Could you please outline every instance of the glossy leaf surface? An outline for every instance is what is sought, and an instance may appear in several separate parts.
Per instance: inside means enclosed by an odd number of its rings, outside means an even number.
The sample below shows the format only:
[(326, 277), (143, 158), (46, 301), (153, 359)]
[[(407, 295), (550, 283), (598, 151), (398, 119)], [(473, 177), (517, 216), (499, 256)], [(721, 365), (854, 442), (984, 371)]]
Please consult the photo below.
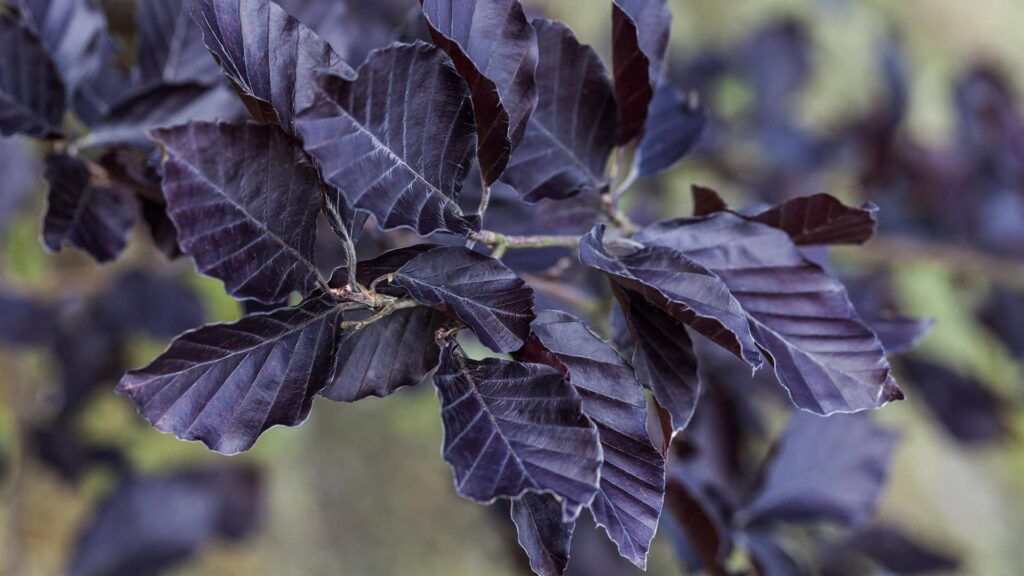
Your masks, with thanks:
[(320, 277), (314, 262), (315, 221), (321, 205), (321, 187), (317, 170), (309, 164), (299, 146), (277, 127), (253, 124), (239, 125), (203, 123), (192, 123), (179, 127), (154, 131), (153, 136), (163, 147), (166, 155), (164, 185), (169, 216), (177, 228), (182, 249), (194, 259), (198, 270), (222, 280), (231, 295), (271, 303), (280, 301), (294, 291), (307, 295), (317, 286)]
[(474, 138), (471, 102), (464, 84), (441, 51), (422, 43), (413, 45), (397, 45), (372, 53), (355, 80), (335, 75), (320, 75), (311, 81), (317, 91), (315, 103), (301, 114), (296, 126), (308, 152), (319, 162), (326, 181), (339, 189), (352, 207), (369, 211), (383, 228), (408, 227), (423, 235), (442, 230), (464, 235), (479, 228), (476, 218), (464, 216), (456, 201), (471, 160)]
[(516, 498), (530, 492), (548, 492), (558, 497), (562, 505), (562, 518), (567, 521), (575, 519), (583, 506), (588, 505), (597, 493), (602, 454), (597, 431), (582, 412), (580, 398), (559, 371), (545, 365), (492, 359), (477, 361), (467, 358), (457, 344), (453, 343), (442, 349), (440, 364), (434, 380), (440, 394), (444, 435), (443, 456), (454, 470), (458, 494), (479, 502), (489, 502), (501, 497)]
[(450, 56), (460, 74), (468, 84), (472, 98), (478, 136), (477, 153), (485, 180), (489, 185), (499, 178), (527, 128), (527, 124), (537, 105), (538, 97), (535, 75), (538, 59), (537, 36), (518, 0), (420, 0), (434, 42)]
[(183, 334), (149, 366), (127, 373), (118, 385), (117, 393), (130, 397), (145, 418), (158, 430), (172, 433), (180, 439), (201, 441), (211, 449), (224, 454), (233, 454), (249, 449), (262, 432), (275, 425), (296, 426), (307, 418), (314, 397), (330, 382), (334, 354), (338, 343), (340, 311), (336, 302), (327, 297), (318, 297), (303, 302), (300, 306), (245, 317), (233, 324), (214, 324)]

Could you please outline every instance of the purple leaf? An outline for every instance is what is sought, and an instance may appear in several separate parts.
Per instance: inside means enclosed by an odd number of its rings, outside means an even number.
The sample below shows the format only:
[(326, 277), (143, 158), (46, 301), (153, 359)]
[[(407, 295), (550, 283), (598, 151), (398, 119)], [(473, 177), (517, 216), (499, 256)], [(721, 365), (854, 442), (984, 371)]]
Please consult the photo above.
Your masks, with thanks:
[(51, 306), (30, 298), (27, 294), (20, 294), (0, 289), (0, 346), (9, 346), (22, 347), (42, 344), (53, 339), (57, 331), (58, 317), (57, 310)]
[(475, 501), (487, 503), (499, 498), (518, 498), (529, 492), (550, 493), (561, 501), (563, 521), (573, 521), (597, 494), (602, 455), (597, 431), (581, 410), (580, 397), (558, 371), (545, 365), (506, 361), (492, 358), (477, 362), (468, 358), (454, 341), (442, 349), (440, 364), (433, 380), (440, 393), (444, 434), (443, 456), (454, 470), (458, 494)]
[(199, 271), (222, 280), (230, 294), (239, 298), (253, 298), (265, 303), (279, 302), (294, 290), (307, 296), (322, 280), (314, 263), (316, 220), (321, 204), (321, 186), (318, 174), (296, 143), (277, 127), (253, 124), (240, 125), (201, 123), (191, 123), (174, 128), (155, 130), (152, 135), (163, 147), (166, 153), (164, 184), (169, 216), (177, 228), (182, 250), (193, 258)]
[(638, 380), (646, 388), (651, 390), (657, 403), (669, 413), (673, 432), (680, 432), (688, 425), (695, 411), (700, 391), (700, 382), (698, 374), (698, 359), (685, 326), (664, 312), (643, 299), (639, 294), (628, 290), (617, 290), (616, 294), (629, 327), (630, 340), (633, 344), (632, 363)]
[(870, 519), (885, 482), (896, 438), (895, 434), (878, 426), (866, 415), (837, 415), (825, 418), (796, 411), (776, 448), (760, 487), (743, 509), (738, 512), (739, 524), (747, 526), (764, 526), (779, 522), (796, 523), (811, 523), (826, 522), (849, 527), (861, 525)]
[(133, 93), (110, 109), (103, 118), (94, 123), (91, 132), (79, 141), (81, 147), (117, 147), (126, 146), (144, 149), (152, 148), (152, 143), (146, 133), (151, 129), (182, 124), (192, 121), (234, 120), (242, 117), (242, 111), (231, 91), (222, 86), (209, 87), (194, 83), (176, 85), (164, 84)]
[(131, 269), (121, 275), (99, 298), (99, 308), (105, 322), (112, 323), (116, 329), (126, 331), (141, 330), (155, 338), (170, 339), (183, 332), (201, 326), (204, 316), (203, 304), (198, 294), (186, 284), (174, 278), (145, 272), (141, 269)]
[(203, 42), (202, 31), (190, 18), (191, 0), (140, 0), (137, 10), (136, 24), (139, 41), (137, 61), (133, 70), (134, 80), (138, 85), (197, 83), (204, 85), (215, 85), (221, 78), (220, 69), (215, 59), (210, 56)]
[(1013, 356), (1019, 360), (1024, 360), (1024, 332), (1020, 328), (1024, 323), (1024, 295), (1001, 288), (996, 288), (989, 297), (980, 314), (982, 322), (1005, 344)]
[[(342, 334), (332, 381), (320, 394), (326, 398), (337, 401), (352, 402), (369, 396), (386, 397), (401, 387), (418, 385), (437, 364), (440, 351), (435, 339), (436, 331), (446, 322), (445, 315), (424, 306), (397, 311), (355, 332), (347, 331)], [(360, 320), (359, 315), (346, 315), (346, 320)]]
[(644, 128), (657, 80), (662, 74), (663, 62), (668, 46), (672, 16), (667, 0), (613, 0), (612, 46), (615, 89), (619, 112), (619, 144), (625, 144), (640, 136)]
[(462, 247), (438, 247), (413, 258), (394, 273), (392, 283), (408, 290), (412, 297), (422, 304), (436, 308), (466, 324), (486, 346), (497, 352), (512, 352), (522, 347), (530, 333), (530, 324), (535, 316), (533, 310), (533, 291), (500, 261)]
[(580, 44), (570, 29), (560, 22), (538, 19), (533, 21), (540, 53), (536, 76), (539, 98), (536, 110), (530, 119), (523, 140), (512, 155), (502, 180), (517, 190), (528, 203), (547, 199), (563, 199), (585, 191), (599, 191), (608, 185), (604, 172), (615, 138), (617, 128), (614, 95), (610, 79), (597, 54), (588, 46)]
[(1013, 433), (1007, 408), (1007, 401), (987, 388), (985, 384), (974, 379), (965, 377), (950, 368), (912, 357), (902, 359), (901, 364), (919, 397), (951, 436), (961, 443), (978, 445), (1007, 438)]
[[(750, 221), (760, 223), (786, 232), (796, 245), (863, 244), (874, 236), (877, 223), (876, 214), (879, 208), (870, 202), (859, 208), (848, 207), (830, 194), (820, 193), (812, 195), (794, 198), (764, 211), (751, 215), (736, 214)], [(692, 187), (696, 205), (695, 216), (704, 216), (720, 211), (729, 211), (726, 205), (713, 189), (697, 186)]]
[(604, 456), (599, 491), (591, 506), (595, 520), (605, 529), (621, 555), (642, 569), (646, 568), (647, 554), (658, 524), (664, 493), (665, 461), (654, 446), (647, 431), (647, 401), (633, 371), (614, 349), (573, 316), (561, 312), (541, 311), (533, 325), (533, 339), (517, 357), (530, 361), (548, 364), (564, 373), (581, 397), (583, 412), (596, 424)]
[(349, 79), (354, 78), (354, 72), (328, 44), (270, 0), (194, 0), (192, 17), (202, 30), (204, 42), (232, 82), (252, 116), (260, 122), (280, 124), (287, 131), (294, 132), (294, 121), (299, 112), (313, 104), (316, 91), (314, 77), (321, 70)]
[(709, 217), (668, 221), (649, 226), (633, 238), (641, 243), (678, 250), (713, 271), (723, 280), (749, 317), (752, 334), (760, 346), (770, 354), (776, 374), (798, 407), (820, 414), (855, 411), (877, 407), (902, 397), (878, 339), (859, 319), (841, 283), (805, 257), (784, 232), (724, 211)]
[(929, 333), (934, 324), (934, 320), (927, 318), (914, 318), (899, 316), (871, 317), (867, 322), (870, 328), (877, 336), (887, 354), (892, 355), (902, 354), (911, 350)]
[(138, 406), (141, 414), (158, 430), (172, 433), (180, 439), (201, 441), (211, 449), (224, 454), (233, 454), (249, 449), (262, 432), (276, 425), (297, 426), (308, 416), (314, 398), (330, 381), (334, 355), (338, 345), (340, 308), (335, 300), (322, 296), (309, 299), (298, 306), (245, 317), (233, 324), (212, 324), (179, 336), (163, 354), (147, 367), (129, 372), (120, 381), (116, 392), (131, 398)]
[(133, 197), (118, 189), (92, 184), (90, 170), (81, 161), (66, 155), (47, 157), (46, 178), (50, 185), (42, 235), (44, 246), (51, 251), (59, 251), (66, 245), (72, 245), (88, 253), (100, 263), (112, 261), (118, 256), (127, 244), (136, 216), (136, 205)]
[(752, 561), (759, 576), (805, 576), (809, 574), (770, 534), (753, 531), (743, 534), (743, 541), (750, 553)]
[(396, 45), (372, 53), (359, 71), (358, 79), (322, 74), (312, 81), (318, 91), (314, 105), (303, 111), (295, 126), (310, 154), (319, 162), (326, 181), (341, 190), (351, 206), (372, 213), (383, 228), (409, 227), (424, 236), (440, 230), (465, 235), (479, 228), (478, 218), (464, 216), (457, 203), (458, 193), (469, 169), (474, 138), (472, 107), (464, 84), (441, 51), (422, 43), (412, 45)]
[(237, 466), (202, 470), (188, 470), (165, 475), (138, 478), (128, 477), (100, 504), (93, 518), (84, 530), (75, 548), (68, 572), (69, 576), (111, 576), (161, 573), (183, 562), (216, 539), (238, 539), (253, 531), (258, 526), (262, 501), (262, 481), (255, 471), (246, 467)]
[(721, 279), (702, 265), (673, 249), (659, 246), (639, 246), (630, 243), (622, 247), (623, 255), (613, 255), (604, 244), (604, 225), (599, 225), (581, 240), (580, 259), (583, 264), (605, 273), (618, 287), (638, 293), (649, 302), (755, 367), (761, 365), (761, 358), (750, 332), (747, 319), (740, 304), (731, 294)]
[(528, 493), (511, 503), (511, 517), (516, 526), (519, 544), (528, 555), (531, 568), (537, 576), (562, 576), (568, 563), (571, 543), (575, 522), (563, 522), (561, 508), (557, 499), (549, 495)]
[(65, 108), (65, 89), (58, 71), (37, 35), (8, 13), (0, 13), (0, 133), (5, 136), (20, 133), (38, 137), (52, 137), (59, 136)]
[(527, 19), (519, 0), (420, 0), (434, 42), (450, 56), (458, 72), (468, 84), (472, 98), (478, 136), (477, 153), (484, 178), (488, 185), (494, 183), (503, 173), (511, 155), (527, 130), (528, 122), (539, 102), (535, 74), (538, 63), (537, 35)]
[[(952, 571), (958, 567), (959, 562), (945, 551), (934, 549), (910, 539), (903, 531), (895, 527), (883, 524), (872, 526), (841, 543), (841, 550), (830, 551), (829, 560), (849, 560), (849, 552), (854, 551), (867, 557), (893, 574), (927, 574)], [(833, 563), (828, 563), (829, 568), (833, 567)]]
[(698, 142), (709, 122), (709, 115), (707, 109), (695, 99), (695, 95), (686, 95), (668, 80), (663, 80), (655, 91), (651, 102), (642, 140), (637, 152), (637, 172), (640, 177), (650, 176), (668, 169), (691, 151)]

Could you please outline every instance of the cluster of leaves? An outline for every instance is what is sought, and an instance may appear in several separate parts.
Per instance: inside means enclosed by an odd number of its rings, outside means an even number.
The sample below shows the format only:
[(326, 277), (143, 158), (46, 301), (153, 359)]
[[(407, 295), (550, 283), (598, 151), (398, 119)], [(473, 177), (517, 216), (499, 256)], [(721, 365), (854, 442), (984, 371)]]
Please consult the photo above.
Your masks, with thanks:
[[(1021, 318), (1024, 313), (1024, 266), (1020, 264), (1024, 238), (1024, 112), (1006, 77), (991, 63), (974, 64), (958, 77), (951, 91), (953, 129), (950, 144), (936, 145), (923, 141), (907, 128), (911, 93), (906, 60), (899, 38), (893, 34), (881, 41), (877, 68), (881, 93), (865, 113), (843, 118), (838, 128), (828, 131), (809, 130), (798, 117), (799, 103), (813, 73), (813, 34), (799, 20), (785, 19), (766, 24), (735, 45), (686, 56), (671, 72), (705, 95), (712, 95), (737, 78), (749, 87), (754, 105), (727, 121), (714, 119), (695, 154), (695, 161), (737, 185), (755, 202), (772, 203), (817, 189), (840, 173), (856, 181), (861, 195), (880, 206), (879, 219), (888, 241), (878, 249), (890, 251), (893, 264), (924, 258), (938, 259), (966, 282), (983, 284), (983, 300), (973, 313), (1005, 347), (1013, 359), (1022, 360)], [(1010, 436), (1009, 409), (1016, 400), (936, 359), (913, 354), (899, 363), (913, 390), (955, 440), (974, 445), (1003, 440)], [(853, 301), (891, 352), (901, 351), (885, 342), (890, 336), (910, 343), (912, 334), (924, 335), (928, 325), (898, 315), (892, 284), (895, 273), (876, 272), (849, 284)], [(735, 149), (756, 143), (761, 163), (739, 162)]]
[(106, 384), (117, 379), (127, 367), (127, 342), (141, 334), (154, 339), (168, 339), (203, 322), (203, 308), (196, 294), (178, 280), (138, 269), (129, 269), (98, 293), (86, 298), (72, 296), (56, 301), (40, 299), (10, 290), (0, 291), (0, 347), (46, 351), (57, 368), (53, 376), (59, 380), (45, 415), (21, 418), (24, 449), (71, 484), (77, 485), (89, 474), (104, 469), (118, 479), (80, 531), (78, 542), (70, 555), (67, 573), (76, 576), (115, 576), (163, 571), (193, 556), (202, 546), (215, 539), (241, 539), (256, 529), (262, 501), (260, 476), (253, 467), (240, 464), (201, 467), (158, 474), (141, 474), (135, 471), (121, 446), (85, 440), (79, 429), (95, 394), (109, 393)]
[[(117, 387), (155, 428), (228, 454), (247, 450), (267, 428), (304, 422), (317, 396), (347, 403), (417, 385), (431, 373), (440, 398), (445, 460), (451, 465), (459, 494), (481, 503), (509, 499), (521, 542), (538, 574), (562, 574), (568, 562), (570, 534), (586, 508), (626, 559), (642, 569), (666, 503), (688, 536), (689, 555), (715, 571), (734, 541), (750, 551), (762, 574), (792, 574), (772, 563), (788, 561), (770, 528), (777, 522), (864, 523), (882, 485), (893, 438), (863, 417), (796, 416), (756, 490), (742, 491), (735, 477), (708, 478), (678, 449), (718, 439), (688, 428), (696, 410), (714, 346), (728, 353), (730, 361), (780, 383), (795, 407), (819, 416), (872, 409), (902, 397), (885, 354), (906, 348), (924, 329), (919, 321), (885, 325), (861, 318), (843, 284), (811, 256), (814, 247), (865, 243), (876, 231), (876, 206), (851, 207), (826, 194), (797, 197), (753, 211), (731, 210), (712, 189), (693, 187), (695, 214), (636, 226), (618, 206), (635, 183), (675, 165), (713, 123), (699, 99), (677, 88), (665, 72), (671, 17), (666, 0), (612, 0), (612, 71), (562, 23), (528, 15), (517, 0), (385, 2), (375, 9), (311, 0), (141, 0), (137, 16), (138, 51), (129, 70), (114, 63), (123, 50), (109, 37), (102, 14), (87, 0), (16, 0), (0, 16), (0, 130), (47, 139), (49, 195), (42, 240), (53, 250), (72, 244), (103, 263), (118, 256), (139, 213), (167, 256), (186, 255), (254, 312), (231, 324), (212, 324), (181, 334), (151, 365), (126, 373)], [(344, 264), (324, 273), (316, 244), (320, 220), (332, 230)], [(772, 122), (773, 107), (787, 98), (767, 77), (766, 139), (793, 132)], [(650, 391), (663, 426), (662, 443), (651, 439), (646, 391)], [(471, 337), (501, 357), (477, 358), (465, 351)], [(366, 237), (390, 250), (359, 259)], [(820, 479), (802, 472), (825, 460)], [(682, 442), (670, 450), (671, 437), (685, 430)]]

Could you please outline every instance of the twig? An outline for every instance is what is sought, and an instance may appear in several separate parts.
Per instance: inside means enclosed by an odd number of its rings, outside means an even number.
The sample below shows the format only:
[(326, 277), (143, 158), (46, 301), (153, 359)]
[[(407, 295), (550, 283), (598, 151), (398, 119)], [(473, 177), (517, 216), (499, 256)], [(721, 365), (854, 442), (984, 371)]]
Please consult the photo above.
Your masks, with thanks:
[(366, 319), (357, 321), (345, 321), (340, 324), (341, 330), (347, 330), (358, 331), (375, 322), (399, 310), (404, 309), (413, 308), (420, 305), (415, 300), (407, 299), (395, 299), (384, 305), (378, 312)]
[(547, 248), (556, 247), (577, 248), (580, 242), (580, 236), (545, 235), (525, 236), (506, 235), (495, 231), (485, 230), (469, 235), (469, 239), (494, 249), (492, 256), (499, 259), (507, 249)]
[(625, 178), (618, 186), (612, 196), (613, 204), (617, 204), (622, 197), (632, 186), (637, 180), (639, 176), (638, 167), (636, 163), (634, 162)]

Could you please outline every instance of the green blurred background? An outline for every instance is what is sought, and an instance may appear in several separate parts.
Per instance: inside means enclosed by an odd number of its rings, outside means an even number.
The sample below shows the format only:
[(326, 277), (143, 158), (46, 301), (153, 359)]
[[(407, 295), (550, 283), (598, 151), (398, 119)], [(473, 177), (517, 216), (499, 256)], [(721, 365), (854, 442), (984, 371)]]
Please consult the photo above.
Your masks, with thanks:
[[(370, 399), (348, 406), (319, 399), (308, 422), (296, 429), (275, 428), (264, 435), (254, 450), (238, 458), (259, 463), (265, 471), (269, 502), (260, 534), (238, 545), (215, 545), (176, 572), (183, 575), (499, 575), (524, 573), (524, 564), (503, 509), (482, 507), (455, 496), (451, 472), (440, 457), (441, 434), (437, 399), (431, 387), (423, 386), (382, 400)], [(940, 144), (952, 136), (951, 83), (966, 66), (978, 60), (992, 61), (1009, 74), (1019, 93), (1024, 92), (1024, 0), (674, 0), (673, 51), (683, 54), (701, 47), (730, 45), (747, 36), (752, 29), (780, 15), (794, 16), (807, 24), (814, 44), (814, 77), (797, 113), (808, 125), (826, 129), (870, 107), (878, 91), (877, 46), (892, 25), (900, 31), (907, 51), (912, 91), (910, 130), (926, 142)], [(879, 420), (900, 432), (902, 439), (880, 514), (964, 558), (963, 574), (1010, 576), (1024, 572), (1024, 412), (1012, 416), (1017, 439), (984, 449), (966, 449), (949, 439), (913, 397), (880, 410)], [(0, 499), (0, 569), (24, 576), (60, 575), (77, 533), (95, 501), (114, 480), (97, 472), (75, 489), (29, 458), (19, 458)], [(974, 319), (971, 308), (988, 290), (988, 278), (955, 276), (941, 260), (902, 264), (895, 271), (898, 297), (906, 313), (935, 317), (939, 322), (922, 347), (924, 354), (956, 366), (1013, 399), (1024, 396), (1024, 371)], [(42, 200), (37, 202), (0, 242), (0, 282), (44, 295), (91, 292), (125, 266), (172, 267), (202, 290), (212, 320), (238, 318), (239, 306), (224, 294), (219, 282), (197, 276), (186, 258), (169, 264), (143, 241), (132, 242), (126, 256), (104, 269), (80, 254), (45, 255), (37, 239)], [(180, 442), (147, 426), (126, 400), (115, 396), (112, 392), (95, 396), (78, 425), (87, 437), (105, 439), (125, 448), (139, 469), (150, 472), (221, 459), (198, 444)], [(53, 387), (53, 368), (45, 355), (0, 352), (0, 437), (4, 446), (18, 446), (18, 423), (43, 414)], [(552, 0), (538, 3), (606, 55), (610, 3), (603, 0)], [(690, 183), (719, 184), (728, 196), (729, 182), (715, 182), (699, 165), (687, 161), (662, 180), (677, 204), (668, 216), (688, 212)], [(685, 573), (663, 536), (658, 536), (648, 573), (669, 576)], [(746, 105), (749, 95), (739, 89), (722, 93), (711, 105), (722, 116)], [(856, 200), (856, 183), (849, 175), (835, 174), (833, 193)], [(140, 366), (154, 356), (165, 343), (138, 342), (131, 351)], [(858, 257), (840, 251), (839, 263), (865, 265)]]

